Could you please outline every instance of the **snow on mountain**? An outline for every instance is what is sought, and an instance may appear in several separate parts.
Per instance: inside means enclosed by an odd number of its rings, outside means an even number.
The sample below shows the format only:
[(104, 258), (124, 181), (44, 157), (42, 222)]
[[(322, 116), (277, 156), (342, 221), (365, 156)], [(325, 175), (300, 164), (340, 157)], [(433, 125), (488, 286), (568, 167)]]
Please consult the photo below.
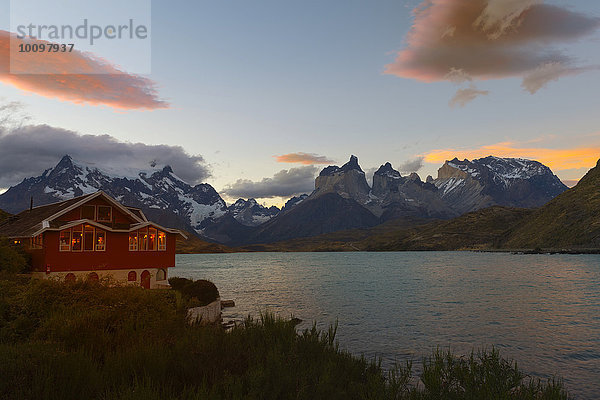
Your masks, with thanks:
[(438, 178), (432, 181), (438, 189), (443, 199), (460, 213), (472, 211), (495, 204), (517, 207), (539, 207), (567, 189), (565, 185), (553, 173), (548, 167), (536, 161), (517, 158), (502, 158), (490, 156), (470, 161), (466, 159), (461, 161), (456, 158), (445, 163), (438, 171)]
[(0, 196), (0, 208), (14, 212), (18, 212), (28, 207), (30, 197), (33, 197), (36, 205), (42, 205), (102, 190), (122, 203), (131, 206), (141, 208), (148, 215), (158, 219), (157, 222), (183, 228), (192, 228), (198, 232), (207, 219), (219, 218), (227, 212), (226, 204), (209, 184), (190, 185), (178, 177), (169, 166), (158, 167), (154, 164), (144, 169), (108, 167), (74, 160), (65, 155), (55, 167), (47, 170), (41, 176), (26, 179)]
[(280, 211), (278, 207), (273, 206), (269, 208), (259, 204), (255, 199), (252, 198), (247, 200), (242, 199), (238, 199), (235, 203), (228, 207), (228, 210), (237, 221), (244, 225), (254, 227), (263, 224), (279, 214)]

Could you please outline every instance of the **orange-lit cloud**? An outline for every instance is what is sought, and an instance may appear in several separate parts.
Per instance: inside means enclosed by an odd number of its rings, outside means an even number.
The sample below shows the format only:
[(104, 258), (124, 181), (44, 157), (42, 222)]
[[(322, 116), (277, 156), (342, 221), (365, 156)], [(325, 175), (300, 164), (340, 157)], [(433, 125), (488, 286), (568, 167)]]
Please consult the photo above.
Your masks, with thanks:
[(600, 27), (600, 19), (572, 11), (564, 7), (544, 4), (542, 0), (424, 0), (414, 11), (414, 22), (406, 40), (407, 46), (399, 52), (395, 61), (386, 66), (386, 73), (423, 82), (447, 81), (460, 82), (515, 77), (527, 78), (523, 86), (532, 93), (551, 81), (567, 75), (577, 74), (595, 68), (576, 66), (573, 58), (553, 46), (589, 35)]
[[(143, 77), (125, 73), (106, 61), (95, 58), (89, 54), (73, 50), (72, 52), (35, 54), (13, 60), (12, 66), (13, 70), (39, 71), (39, 74), (11, 74), (10, 52), (11, 40), (11, 34), (6, 31), (0, 31), (0, 82), (16, 87), (24, 91), (34, 93), (46, 97), (82, 104), (103, 105), (124, 110), (137, 109), (148, 110), (168, 107), (168, 103), (159, 98), (153, 82)], [(65, 72), (76, 69), (85, 72), (80, 74), (69, 74)], [(13, 36), (12, 46), (18, 45), (18, 40)], [(44, 41), (33, 41), (29, 40), (28, 43), (49, 43)], [(27, 62), (27, 70), (19, 64)]]
[(600, 146), (580, 147), (565, 149), (535, 148), (530, 148), (520, 147), (516, 144), (511, 142), (504, 142), (473, 149), (464, 150), (450, 149), (442, 149), (434, 150), (424, 155), (426, 163), (431, 163), (440, 164), (455, 157), (461, 159), (465, 158), (472, 159), (480, 158), (492, 155), (497, 157), (518, 158), (524, 158), (538, 161), (551, 168), (555, 172), (569, 169), (590, 168), (594, 167), (600, 157)]
[(325, 156), (321, 156), (316, 154), (310, 153), (298, 152), (296, 153), (291, 153), (279, 156), (275, 156), (277, 162), (284, 163), (297, 163), (306, 165), (323, 164), (332, 164), (336, 162), (331, 160)]

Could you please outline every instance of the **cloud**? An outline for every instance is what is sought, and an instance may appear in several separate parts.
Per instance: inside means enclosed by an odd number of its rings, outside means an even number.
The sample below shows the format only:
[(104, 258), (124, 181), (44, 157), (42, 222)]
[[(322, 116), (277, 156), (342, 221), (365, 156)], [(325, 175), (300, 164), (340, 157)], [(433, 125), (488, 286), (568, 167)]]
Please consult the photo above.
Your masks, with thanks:
[(543, 0), (489, 0), (485, 8), (475, 22), (474, 25), (480, 28), (487, 33), (489, 38), (495, 39), (501, 36), (511, 29), (518, 28), (522, 20), (523, 13), (535, 5), (543, 4)]
[(424, 156), (420, 156), (416, 158), (411, 160), (406, 161), (398, 166), (398, 171), (402, 173), (407, 174), (419, 171), (424, 165)]
[(275, 156), (277, 162), (284, 163), (298, 163), (306, 165), (321, 164), (335, 164), (335, 161), (329, 159), (325, 156), (322, 156), (312, 153), (296, 152), (298, 153), (291, 153), (278, 156)]
[(600, 67), (569, 67), (559, 62), (550, 62), (542, 65), (524, 76), (522, 84), (523, 88), (533, 94), (545, 86), (551, 81), (555, 81), (564, 76), (575, 75), (589, 71), (600, 69)]
[[(42, 96), (80, 104), (103, 105), (118, 109), (127, 110), (135, 109), (148, 110), (168, 107), (168, 103), (158, 97), (155, 85), (152, 81), (146, 78), (121, 71), (116, 67), (103, 60), (95, 58), (90, 54), (75, 50), (64, 53), (48, 53), (27, 59), (27, 70), (38, 70), (41, 74), (11, 74), (10, 54), (11, 36), (9, 32), (0, 30), (0, 82), (13, 86), (27, 92), (35, 93)], [(23, 70), (22, 59), (18, 58), (13, 61), (13, 70)], [(80, 70), (86, 72), (81, 74), (66, 74), (68, 70), (72, 71), (75, 66)], [(49, 43), (41, 40), (29, 40), (28, 43)], [(13, 40), (18, 40), (14, 35)]]
[(451, 149), (442, 149), (434, 150), (425, 155), (424, 161), (428, 163), (440, 164), (455, 157), (460, 158), (474, 159), (492, 155), (497, 157), (520, 158), (524, 158), (538, 161), (551, 168), (554, 172), (563, 170), (584, 168), (588, 169), (594, 167), (600, 157), (600, 146), (584, 146), (569, 148), (556, 149), (536, 147), (538, 148), (521, 147), (517, 144), (512, 142), (504, 142), (465, 150)]
[(304, 193), (309, 193), (313, 191), (315, 177), (318, 172), (318, 168), (313, 166), (293, 168), (287, 170), (282, 170), (269, 177), (256, 182), (245, 179), (239, 179), (234, 183), (227, 186), (221, 191), (232, 198), (264, 198), (287, 197)]
[(202, 155), (189, 155), (181, 146), (155, 145), (123, 142), (109, 135), (82, 135), (75, 132), (45, 125), (35, 125), (11, 129), (0, 129), (0, 187), (6, 187), (16, 184), (25, 178), (40, 175), (43, 171), (56, 165), (63, 155), (68, 154), (77, 160), (96, 164), (101, 168), (128, 168), (148, 169), (151, 162), (155, 162), (159, 166), (170, 165), (177, 175), (191, 184), (199, 183), (211, 175)]
[[(568, 71), (582, 71), (573, 58), (554, 46), (590, 35), (600, 27), (600, 18), (584, 15), (559, 6), (544, 4), (542, 0), (425, 0), (415, 9), (413, 25), (406, 39), (406, 47), (398, 53), (395, 61), (386, 66), (385, 72), (400, 77), (426, 82), (436, 82), (441, 81), (458, 82), (528, 76), (540, 68), (558, 63), (564, 68), (559, 76), (569, 75)], [(524, 83), (525, 88), (534, 87), (530, 83)], [(536, 79), (529, 78), (528, 82)]]
[[(30, 116), (24, 113), (25, 106), (21, 102), (15, 101), (0, 103), (0, 127), (10, 127), (21, 125), (25, 122), (30, 119)], [(0, 100), (4, 100), (1, 97)]]
[(477, 98), (478, 96), (487, 95), (489, 94), (489, 91), (481, 90), (476, 89), (476, 87), (472, 86), (465, 89), (459, 89), (456, 93), (454, 97), (449, 101), (449, 105), (452, 107), (458, 106), (463, 107)]

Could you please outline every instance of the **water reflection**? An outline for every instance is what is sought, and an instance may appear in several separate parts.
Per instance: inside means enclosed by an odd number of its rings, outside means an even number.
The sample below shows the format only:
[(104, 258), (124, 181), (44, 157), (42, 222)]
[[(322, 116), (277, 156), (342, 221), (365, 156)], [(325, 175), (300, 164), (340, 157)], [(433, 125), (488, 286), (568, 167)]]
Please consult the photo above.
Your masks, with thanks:
[(370, 357), (379, 356), (386, 365), (409, 358), (418, 359), (435, 347), (451, 347), (458, 352), (467, 353), (473, 348), (495, 345), (505, 354), (518, 360), (521, 367), (538, 376), (563, 375), (572, 392), (583, 398), (600, 398), (600, 385), (597, 381), (600, 374), (600, 256), (485, 254), (481, 253), (259, 253), (200, 255), (179, 255), (174, 275), (212, 280), (219, 288), (223, 298), (236, 300), (236, 308), (227, 310), (226, 317), (241, 318), (267, 308), (284, 316), (294, 315), (305, 321), (300, 327), (309, 327), (314, 320), (323, 328), (338, 319), (340, 346)]

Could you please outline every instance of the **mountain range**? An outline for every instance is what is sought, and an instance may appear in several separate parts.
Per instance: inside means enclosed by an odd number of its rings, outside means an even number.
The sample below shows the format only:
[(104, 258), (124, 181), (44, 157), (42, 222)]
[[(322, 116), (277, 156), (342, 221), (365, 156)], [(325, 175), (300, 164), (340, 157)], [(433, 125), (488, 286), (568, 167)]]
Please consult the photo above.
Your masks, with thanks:
[(450, 220), (418, 221), (407, 223), (401, 220), (393, 220), (368, 229), (352, 229), (313, 237), (301, 238), (270, 244), (247, 246), (241, 249), (260, 251), (357, 251), (494, 250), (548, 252), (598, 252), (600, 247), (600, 159), (595, 168), (591, 169), (574, 187), (560, 194), (543, 206), (535, 208), (517, 208), (496, 205), (469, 212)]
[(122, 203), (142, 209), (148, 217), (163, 225), (186, 230), (211, 241), (229, 245), (243, 245), (257, 243), (268, 243), (319, 235), (351, 229), (367, 229), (392, 221), (402, 221), (406, 225), (439, 220), (447, 220), (494, 205), (509, 207), (533, 208), (542, 206), (567, 189), (549, 168), (536, 161), (490, 157), (471, 161), (454, 159), (446, 162), (439, 170), (437, 178), (428, 177), (424, 182), (416, 172), (404, 177), (387, 162), (374, 173), (372, 185), (368, 184), (365, 174), (354, 155), (342, 167), (330, 166), (323, 169), (315, 181), (315, 191), (292, 198), (282, 208), (261, 206), (255, 199), (240, 199), (228, 206), (213, 187), (204, 183), (193, 186), (180, 179), (169, 166), (152, 166), (144, 170), (120, 169), (77, 161), (65, 155), (55, 167), (45, 171), (39, 176), (26, 179), (0, 195), (0, 209), (15, 213), (27, 208), (32, 196), (37, 206), (93, 192), (101, 189)]

